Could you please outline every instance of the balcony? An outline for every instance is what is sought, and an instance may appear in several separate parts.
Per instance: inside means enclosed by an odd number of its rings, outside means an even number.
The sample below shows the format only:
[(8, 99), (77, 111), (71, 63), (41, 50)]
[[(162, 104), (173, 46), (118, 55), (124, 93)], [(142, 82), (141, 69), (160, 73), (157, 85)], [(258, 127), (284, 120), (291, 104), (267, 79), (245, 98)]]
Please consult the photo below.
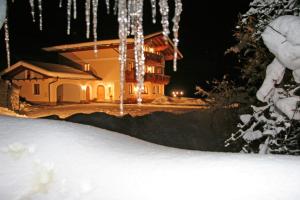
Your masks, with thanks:
[(153, 53), (148, 52), (144, 52), (145, 56), (145, 63), (146, 65), (157, 66), (162, 66), (163, 68), (164, 64), (164, 61), (163, 56)]
[[(146, 73), (144, 77), (144, 81), (146, 82), (146, 81), (154, 83), (163, 84), (165, 85), (169, 83), (170, 81), (170, 76), (165, 75), (163, 74), (147, 73)], [(125, 74), (125, 78), (126, 82), (136, 82), (135, 73), (134, 71), (126, 71)]]

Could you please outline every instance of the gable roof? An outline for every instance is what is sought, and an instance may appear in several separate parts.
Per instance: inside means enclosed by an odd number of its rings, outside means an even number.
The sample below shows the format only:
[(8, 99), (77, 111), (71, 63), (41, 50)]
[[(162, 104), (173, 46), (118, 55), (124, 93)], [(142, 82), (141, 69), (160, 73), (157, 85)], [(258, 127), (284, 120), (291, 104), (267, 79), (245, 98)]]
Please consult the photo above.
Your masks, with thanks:
[[(114, 39), (112, 40), (103, 40), (95, 42), (88, 42), (73, 44), (67, 44), (49, 47), (43, 48), (43, 50), (50, 52), (56, 52), (60, 53), (65, 52), (80, 51), (89, 50), (93, 50), (96, 43), (98, 49), (111, 48), (118, 48), (120, 41), (119, 39)], [(173, 43), (169, 37), (165, 38), (162, 32), (156, 32), (156, 33), (145, 35), (144, 40), (146, 45), (147, 44), (151, 44), (155, 46), (166, 46), (166, 48), (162, 50), (161, 50), (166, 57), (166, 60), (170, 60), (173, 59), (174, 48), (174, 44)], [(127, 45), (131, 45), (133, 47), (134, 43), (134, 39), (132, 38), (128, 38), (127, 41)], [(178, 58), (179, 59), (183, 58), (183, 55), (177, 48)]]
[(19, 61), (13, 65), (9, 68), (7, 68), (3, 71), (0, 74), (1, 77), (6, 78), (11, 77), (17, 74), (21, 71), (25, 69), (29, 69), (36, 72), (44, 75), (48, 77), (78, 79), (84, 79), (93, 80), (100, 79), (86, 72), (73, 68), (69, 66), (51, 63), (47, 63), (34, 61)]

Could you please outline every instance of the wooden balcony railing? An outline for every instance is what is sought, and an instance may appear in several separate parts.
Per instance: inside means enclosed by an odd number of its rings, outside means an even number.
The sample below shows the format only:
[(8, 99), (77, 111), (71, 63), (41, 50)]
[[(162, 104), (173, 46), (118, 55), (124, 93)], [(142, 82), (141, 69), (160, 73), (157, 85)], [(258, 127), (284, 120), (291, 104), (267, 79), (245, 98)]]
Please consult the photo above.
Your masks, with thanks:
[[(147, 73), (146, 73), (144, 77), (144, 81), (148, 81), (154, 83), (163, 84), (165, 85), (169, 83), (170, 81), (170, 76), (165, 75), (163, 74)], [(127, 71), (126, 70), (125, 75), (126, 82), (137, 82), (134, 71)]]

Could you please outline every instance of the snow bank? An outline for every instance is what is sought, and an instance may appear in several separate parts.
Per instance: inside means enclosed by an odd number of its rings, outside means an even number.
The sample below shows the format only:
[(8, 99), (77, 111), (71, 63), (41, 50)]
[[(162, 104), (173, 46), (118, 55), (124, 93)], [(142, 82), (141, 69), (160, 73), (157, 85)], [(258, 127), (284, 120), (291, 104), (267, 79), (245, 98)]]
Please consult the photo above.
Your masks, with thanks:
[(27, 117), (24, 115), (20, 115), (11, 110), (7, 109), (9, 108), (0, 107), (0, 115), (8, 116), (23, 117)]
[(281, 199), (298, 200), (300, 196), (299, 186), (300, 182), (300, 158), (288, 156), (268, 156), (240, 154), (213, 153), (175, 149), (152, 144), (120, 134), (92, 127), (64, 122), (38, 119), (20, 119), (0, 116), (0, 195), (3, 200), (17, 199), (48, 200), (60, 199), (69, 200), (83, 199), (88, 200), (100, 199), (111, 200), (180, 200), (184, 199), (191, 200), (207, 199), (214, 200), (254, 200), (268, 200)]

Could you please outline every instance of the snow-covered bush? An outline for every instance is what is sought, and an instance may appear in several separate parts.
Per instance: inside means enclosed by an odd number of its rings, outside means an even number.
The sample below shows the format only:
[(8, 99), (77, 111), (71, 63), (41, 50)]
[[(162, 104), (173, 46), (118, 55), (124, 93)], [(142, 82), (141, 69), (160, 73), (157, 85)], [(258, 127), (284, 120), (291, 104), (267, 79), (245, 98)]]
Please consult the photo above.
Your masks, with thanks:
[[(250, 17), (254, 17), (256, 21), (255, 26), (255, 31), (253, 34), (256, 38), (260, 38), (261, 34), (269, 23), (280, 16), (287, 15), (291, 15), (300, 16), (300, 1), (298, 0), (254, 0), (249, 4), (250, 9), (243, 15), (242, 16), (242, 23), (244, 24), (248, 24), (248, 18)], [(241, 27), (237, 27), (238, 30)]]
[(215, 79), (211, 81), (205, 81), (208, 86), (208, 87), (207, 91), (202, 88), (201, 86), (196, 86), (196, 91), (194, 94), (204, 98), (207, 98), (205, 99), (212, 107), (219, 108), (230, 107), (234, 104), (238, 104), (237, 105), (246, 103), (245, 102), (245, 92), (243, 88), (238, 86), (230, 79), (228, 75), (224, 75), (222, 79), (218, 80), (219, 79)]
[(233, 35), (237, 39), (237, 44), (229, 48), (225, 53), (234, 53), (237, 57), (237, 66), (240, 70), (240, 78), (239, 82), (243, 85), (247, 86), (246, 89), (250, 96), (253, 96), (264, 79), (264, 72), (268, 64), (273, 60), (274, 56), (269, 52), (261, 38), (261, 33), (263, 32), (270, 22), (282, 15), (290, 15), (299, 16), (300, 12), (300, 0), (254, 0), (249, 4), (249, 9), (245, 14), (240, 15)]
[[(251, 106), (253, 110), (253, 114), (247, 114), (239, 116), (242, 123), (238, 124), (239, 130), (231, 135), (231, 137), (225, 141), (225, 146), (234, 145), (239, 142), (243, 142), (242, 149), (243, 152), (251, 153), (251, 152), (264, 154), (268, 153), (285, 154), (300, 155), (300, 97), (295, 95), (299, 92), (300, 88), (298, 87), (288, 85), (283, 88), (276, 88), (273, 95), (273, 99), (268, 105), (261, 107)], [(291, 113), (290, 117), (282, 113)], [(286, 112), (288, 108), (290, 112)]]
[[(261, 37), (264, 44), (275, 57), (271, 63), (266, 67), (266, 75), (262, 84), (256, 94), (257, 99), (268, 104), (261, 108), (253, 107), (254, 111), (253, 115), (244, 115), (240, 117), (243, 123), (238, 125), (240, 129), (229, 138), (224, 144), (227, 146), (241, 139), (246, 144), (241, 148), (246, 152), (272, 153), (289, 154), (300, 154), (300, 98), (298, 94), (300, 79), (300, 63), (299, 59), (300, 55), (299, 37), (300, 27), (300, 17), (291, 15), (285, 15), (276, 18), (266, 25), (262, 34), (257, 30), (252, 32), (252, 39), (258, 33)], [(292, 71), (293, 79), (296, 83), (292, 86), (280, 88), (276, 87), (284, 80), (285, 72), (290, 70)], [(272, 15), (278, 16), (280, 8)], [(253, 26), (258, 30), (259, 26)], [(288, 80), (290, 84), (292, 79)], [(296, 1), (290, 1), (296, 3)]]

